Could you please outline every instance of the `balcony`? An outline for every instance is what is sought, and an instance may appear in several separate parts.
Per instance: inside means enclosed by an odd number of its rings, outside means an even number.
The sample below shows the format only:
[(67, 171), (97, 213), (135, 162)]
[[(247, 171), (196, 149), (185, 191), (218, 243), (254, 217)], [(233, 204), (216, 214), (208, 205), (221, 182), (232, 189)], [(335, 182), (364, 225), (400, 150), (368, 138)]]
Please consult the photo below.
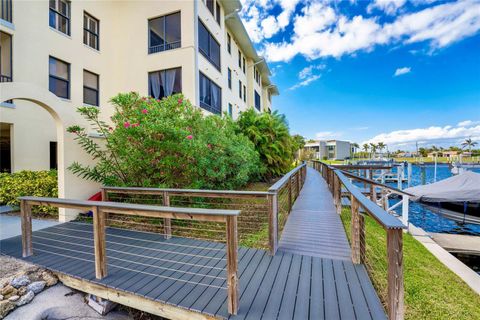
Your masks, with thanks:
[(148, 52), (149, 54), (161, 52), (169, 50), (176, 49), (181, 47), (181, 41), (174, 41), (176, 42), (166, 43), (161, 45), (151, 46), (148, 48)]

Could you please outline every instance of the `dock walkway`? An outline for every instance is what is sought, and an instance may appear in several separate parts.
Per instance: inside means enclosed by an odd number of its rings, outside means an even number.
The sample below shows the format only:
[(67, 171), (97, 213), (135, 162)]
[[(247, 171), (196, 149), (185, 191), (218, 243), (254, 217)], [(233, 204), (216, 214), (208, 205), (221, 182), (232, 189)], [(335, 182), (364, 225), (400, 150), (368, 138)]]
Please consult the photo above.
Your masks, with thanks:
[(92, 224), (69, 222), (33, 232), (33, 256), (22, 258), (21, 236), (0, 241), (0, 252), (47, 268), (67, 277), (71, 283), (79, 283), (93, 292), (112, 292), (107, 298), (119, 298), (118, 302), (127, 304), (138, 299), (146, 311), (162, 308), (183, 319), (286, 319), (329, 319), (386, 319), (385, 313), (363, 265), (353, 264), (350, 259), (349, 245), (339, 217), (334, 210), (331, 196), (321, 176), (314, 170), (308, 169), (306, 181), (285, 226), (276, 255), (272, 257), (267, 251), (240, 247), (238, 254), (239, 302), (238, 316), (229, 316), (227, 309), (225, 258), (225, 244), (175, 237), (167, 240), (160, 234), (106, 227), (108, 275), (99, 281), (95, 276)]

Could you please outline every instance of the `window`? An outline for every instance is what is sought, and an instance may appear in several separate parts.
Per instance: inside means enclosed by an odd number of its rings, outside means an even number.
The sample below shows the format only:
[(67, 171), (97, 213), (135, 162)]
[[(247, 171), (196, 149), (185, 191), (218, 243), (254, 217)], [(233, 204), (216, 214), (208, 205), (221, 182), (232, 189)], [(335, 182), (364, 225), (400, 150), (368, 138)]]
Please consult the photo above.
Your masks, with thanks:
[(207, 60), (210, 61), (220, 72), (220, 46), (219, 44), (207, 29), (203, 23), (199, 19), (199, 48), (200, 52), (204, 55)]
[(85, 12), (84, 13), (84, 27), (83, 42), (90, 47), (99, 50), (99, 20), (96, 19), (91, 16)]
[(256, 90), (255, 93), (255, 107), (259, 112), (261, 109), (261, 101), (260, 96)]
[(62, 0), (50, 0), (49, 9), (49, 26), (65, 34), (70, 35), (70, 1)]
[(242, 99), (242, 83), (239, 79), (239, 98)]
[(232, 72), (230, 68), (226, 69), (228, 70), (228, 88), (231, 89), (232, 87)]
[(0, 19), (10, 22), (12, 22), (12, 0), (1, 0), (1, 12)]
[(208, 9), (211, 13), (213, 16), (214, 14), (214, 0), (206, 0), (206, 5)]
[(216, 20), (219, 25), (221, 25), (221, 11), (220, 6), (217, 0), (216, 5)]
[(227, 50), (230, 55), (231, 53), (231, 38), (230, 34), (227, 33)]
[(239, 49), (238, 52), (238, 67), (241, 68), (242, 66), (242, 59), (241, 57), (242, 55)]
[(208, 78), (204, 74), (200, 72), (199, 93), (200, 91), (200, 106), (204, 109), (213, 113), (217, 114), (221, 113), (222, 98), (221, 93), (221, 88)]
[(99, 77), (97, 74), (84, 70), (83, 73), (83, 102), (90, 105), (97, 106), (99, 105)]
[(70, 64), (52, 57), (49, 57), (49, 90), (53, 93), (59, 97), (69, 99), (70, 97)]
[(50, 169), (56, 169), (58, 168), (57, 155), (57, 142), (51, 141), (50, 140), (49, 147)]
[(12, 76), (13, 75), (12, 70), (12, 36), (6, 33), (0, 31), (0, 82), (9, 82), (13, 81)]
[(233, 107), (231, 103), (228, 103), (228, 114), (231, 118), (233, 115)]
[(243, 85), (243, 99), (245, 103), (246, 101), (246, 87), (247, 86)]
[(172, 69), (162, 70), (149, 73), (149, 95), (156, 99), (161, 99), (164, 97), (183, 92), (182, 91), (182, 68), (174, 68)]
[(149, 30), (149, 47), (148, 52), (149, 54), (180, 48), (181, 46), (181, 16), (180, 12), (171, 14), (148, 20)]
[(12, 165), (12, 149), (13, 145), (12, 144), (13, 140), (11, 135), (12, 135), (13, 124), (11, 124), (0, 122), (0, 172), (4, 172), (11, 173)]
[(243, 59), (243, 63), (242, 70), (243, 68), (243, 73), (245, 73), (245, 63), (246, 65), (245, 61), (245, 57), (243, 57), (242, 61)]

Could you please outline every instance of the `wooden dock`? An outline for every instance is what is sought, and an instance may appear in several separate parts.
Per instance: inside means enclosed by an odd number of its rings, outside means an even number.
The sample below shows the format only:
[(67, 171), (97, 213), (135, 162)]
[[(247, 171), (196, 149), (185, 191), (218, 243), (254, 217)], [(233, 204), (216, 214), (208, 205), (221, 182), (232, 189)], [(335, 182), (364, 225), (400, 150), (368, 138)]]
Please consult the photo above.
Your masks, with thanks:
[(283, 230), (277, 253), (272, 257), (268, 251), (240, 247), (238, 251), (238, 287), (239, 307), (237, 315), (229, 315), (227, 298), (226, 247), (221, 243), (176, 237), (166, 238), (161, 234), (106, 227), (106, 247), (107, 275), (101, 279), (97, 279), (95, 271), (94, 233), (92, 225), (87, 223), (71, 222), (36, 231), (32, 233), (33, 255), (22, 259), (22, 236), (0, 241), (0, 253), (28, 261), (57, 272), (66, 285), (129, 306), (174, 319), (330, 319), (386, 319), (385, 313), (363, 265), (351, 263), (349, 245), (340, 218), (335, 212), (328, 188), (318, 172), (308, 168), (306, 181)]

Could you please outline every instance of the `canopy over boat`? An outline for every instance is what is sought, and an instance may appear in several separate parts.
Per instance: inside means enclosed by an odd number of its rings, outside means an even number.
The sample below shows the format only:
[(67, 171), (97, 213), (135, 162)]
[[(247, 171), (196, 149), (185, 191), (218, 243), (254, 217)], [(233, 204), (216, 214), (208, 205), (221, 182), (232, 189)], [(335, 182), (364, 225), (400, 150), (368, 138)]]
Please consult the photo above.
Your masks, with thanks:
[(471, 171), (467, 171), (460, 174), (431, 184), (418, 186), (405, 189), (405, 192), (415, 195), (412, 200), (416, 201), (433, 202), (480, 202), (480, 174)]

